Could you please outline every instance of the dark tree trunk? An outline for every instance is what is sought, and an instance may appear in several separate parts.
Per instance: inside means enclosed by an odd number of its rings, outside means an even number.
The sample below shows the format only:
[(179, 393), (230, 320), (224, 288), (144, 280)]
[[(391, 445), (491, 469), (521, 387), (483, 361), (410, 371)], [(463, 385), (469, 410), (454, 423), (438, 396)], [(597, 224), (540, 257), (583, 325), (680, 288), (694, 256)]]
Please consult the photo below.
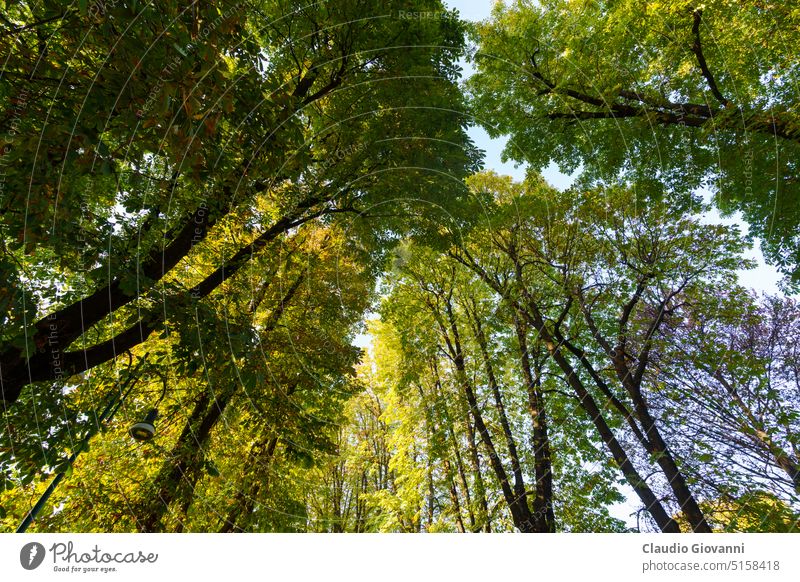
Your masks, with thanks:
[(636, 415), (642, 426), (646, 437), (645, 444), (648, 452), (661, 468), (677, 500), (682, 511), (695, 533), (712, 533), (712, 530), (691, 491), (685, 477), (679, 468), (672, 453), (663, 438), (654, 419), (650, 413), (649, 407), (639, 384), (631, 380), (626, 383), (629, 384), (629, 392), (632, 398)]
[(541, 391), (540, 374), (533, 375), (531, 367), (530, 357), (527, 340), (527, 327), (515, 313), (514, 320), (520, 352), (520, 361), (528, 395), (528, 406), (533, 425), (533, 433), (534, 461), (536, 477), (536, 496), (533, 503), (534, 517), (537, 529), (548, 532), (555, 532), (555, 519), (553, 505), (553, 493), (551, 455), (546, 412), (544, 398)]
[(443, 463), (445, 473), (449, 486), (449, 491), (453, 508), (454, 518), (455, 516), (457, 530), (461, 533), (465, 533), (466, 529), (463, 520), (461, 506), (457, 489), (451, 466), (449, 460), (445, 459)]
[[(135, 324), (108, 340), (82, 350), (63, 351), (93, 325), (134, 298), (118, 290), (118, 284), (112, 283), (109, 288), (99, 291), (88, 298), (42, 319), (35, 325), (38, 351), (27, 360), (18, 348), (9, 348), (0, 355), (0, 394), (6, 403), (16, 402), (23, 388), (34, 382), (72, 376), (114, 359), (118, 355), (141, 344), (162, 324), (163, 310), (157, 309), (150, 313), (145, 313)], [(324, 214), (325, 210), (309, 211), (314, 205), (325, 201), (324, 197), (316, 197), (305, 201), (292, 212), (278, 220), (255, 240), (242, 248), (220, 267), (186, 293), (193, 299), (199, 300), (207, 296), (246, 265), (254, 255), (277, 237), (289, 230)], [(87, 310), (87, 316), (83, 316), (83, 309)]]
[(219, 420), (234, 394), (234, 389), (212, 400), (211, 392), (206, 390), (197, 402), (179, 438), (155, 479), (153, 493), (144, 503), (143, 510), (137, 517), (137, 526), (140, 532), (159, 532), (165, 529), (164, 519), (176, 500), (183, 505), (176, 511), (179, 521), (186, 515), (180, 512), (180, 508), (188, 508), (194, 493), (195, 486), (203, 474), (204, 452), (213, 429)]
[(251, 448), (248, 456), (247, 469), (254, 475), (249, 487), (243, 483), (235, 495), (234, 502), (228, 513), (223, 525), (220, 529), (220, 533), (226, 533), (240, 531), (247, 531), (256, 502), (259, 496), (269, 485), (269, 468), (273, 460), (279, 439), (276, 435), (267, 439), (262, 440)]
[(445, 416), (446, 422), (445, 431), (449, 437), (449, 441), (452, 447), (453, 453), (460, 482), (464, 491), (465, 502), (468, 507), (469, 517), (472, 525), (474, 525), (474, 515), (471, 509), (471, 494), (464, 467), (464, 463), (455, 429), (454, 421), (449, 409), (446, 399), (441, 394), (441, 385), (439, 376), (438, 367), (434, 361), (433, 368), (435, 376), (436, 388), (439, 393), (439, 401)]
[(452, 341), (445, 328), (443, 331), (460, 383), (463, 389), (478, 433), (488, 453), (491, 466), (500, 484), (505, 499), (511, 513), (514, 524), (522, 533), (530, 533), (537, 532), (536, 527), (528, 505), (514, 495), (506, 472), (484, 420), (472, 386), (469, 382), (457, 323), (452, 308), (452, 304), (448, 301), (445, 305)]
[(465, 258), (453, 253), (454, 258), (472, 270), (504, 299), (510, 307), (518, 311), (539, 334), (550, 355), (564, 374), (566, 380), (574, 391), (580, 404), (595, 426), (601, 439), (608, 448), (626, 480), (635, 492), (662, 531), (677, 533), (681, 531), (677, 522), (671, 518), (661, 502), (638, 472), (602, 415), (599, 407), (561, 351), (560, 345), (549, 332), (542, 317), (531, 298), (526, 296), (525, 303), (509, 295), (508, 290), (495, 280), (479, 265), (469, 257)]
[(481, 470), (480, 458), (476, 444), (475, 433), (471, 418), (466, 417), (467, 439), (467, 444), (470, 455), (470, 459), (474, 478), (473, 479), (478, 506), (479, 514), (472, 524), (474, 532), (487, 528), (489, 511), (486, 496), (486, 491)]
[(473, 303), (471, 312), (468, 308), (467, 313), (472, 322), (475, 336), (481, 351), (482, 358), (487, 377), (487, 381), (493, 396), (500, 423), (505, 439), (509, 454), (514, 482), (514, 493), (519, 502), (527, 505), (527, 496), (524, 478), (520, 464), (517, 446), (507, 416), (501, 392), (494, 371), (494, 367), (488, 349), (488, 343), (477, 310), (477, 306)]
[(602, 415), (599, 407), (594, 399), (585, 387), (569, 363), (560, 351), (556, 344), (548, 342), (547, 347), (554, 359), (565, 374), (567, 381), (576, 393), (579, 403), (594, 424), (601, 438), (608, 448), (626, 480), (636, 493), (661, 530), (668, 533), (680, 533), (680, 528), (677, 522), (671, 518), (662, 504), (638, 472)]

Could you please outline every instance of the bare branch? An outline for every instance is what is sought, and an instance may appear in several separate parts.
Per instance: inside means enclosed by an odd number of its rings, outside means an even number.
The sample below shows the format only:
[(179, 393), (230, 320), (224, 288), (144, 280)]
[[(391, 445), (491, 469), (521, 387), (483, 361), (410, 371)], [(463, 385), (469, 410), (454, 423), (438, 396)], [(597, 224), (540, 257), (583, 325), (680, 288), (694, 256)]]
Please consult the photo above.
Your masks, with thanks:
[(695, 55), (703, 75), (709, 86), (710, 91), (719, 102), (724, 106), (729, 105), (729, 100), (722, 95), (711, 72), (705, 59), (701, 43), (700, 34), (700, 27), (702, 15), (702, 9), (696, 9), (693, 14), (693, 23), (692, 32), (694, 39), (692, 46), (692, 51)]

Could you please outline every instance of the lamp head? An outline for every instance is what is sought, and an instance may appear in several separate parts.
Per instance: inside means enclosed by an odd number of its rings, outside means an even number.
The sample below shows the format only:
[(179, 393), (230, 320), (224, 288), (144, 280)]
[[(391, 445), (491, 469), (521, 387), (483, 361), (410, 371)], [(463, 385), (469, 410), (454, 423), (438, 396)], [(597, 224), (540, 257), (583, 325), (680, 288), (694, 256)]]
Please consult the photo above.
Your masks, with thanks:
[(153, 438), (155, 434), (154, 422), (158, 416), (158, 412), (157, 409), (152, 409), (147, 415), (144, 420), (131, 426), (129, 433), (131, 437), (138, 441), (147, 441)]

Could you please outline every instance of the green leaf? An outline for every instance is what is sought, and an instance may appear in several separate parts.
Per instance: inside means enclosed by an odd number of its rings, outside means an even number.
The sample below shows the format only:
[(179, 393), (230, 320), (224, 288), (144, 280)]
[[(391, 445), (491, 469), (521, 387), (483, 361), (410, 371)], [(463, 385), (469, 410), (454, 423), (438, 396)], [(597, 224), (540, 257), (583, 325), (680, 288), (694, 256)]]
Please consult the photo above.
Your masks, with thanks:
[(213, 461), (206, 461), (206, 472), (212, 477), (218, 477), (221, 475), (219, 470)]

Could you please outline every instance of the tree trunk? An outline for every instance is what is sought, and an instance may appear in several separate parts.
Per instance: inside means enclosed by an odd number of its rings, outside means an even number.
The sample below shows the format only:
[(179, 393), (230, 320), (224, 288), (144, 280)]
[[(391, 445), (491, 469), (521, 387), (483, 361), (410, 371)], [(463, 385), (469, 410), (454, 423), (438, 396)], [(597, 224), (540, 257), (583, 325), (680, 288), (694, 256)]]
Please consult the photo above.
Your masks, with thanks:
[(541, 388), (539, 372), (535, 378), (532, 373), (530, 358), (527, 341), (527, 327), (520, 319), (516, 313), (514, 319), (520, 353), (520, 361), (528, 395), (528, 406), (533, 425), (533, 435), (534, 459), (536, 478), (536, 495), (533, 506), (536, 526), (540, 531), (555, 532), (555, 519), (553, 505), (552, 476), (551, 454), (545, 405)]
[(636, 415), (643, 428), (646, 439), (643, 444), (647, 451), (661, 468), (669, 484), (682, 511), (695, 533), (712, 533), (712, 530), (691, 491), (685, 478), (660, 432), (654, 419), (650, 413), (649, 407), (641, 389), (641, 381), (633, 376), (621, 357), (613, 356), (613, 361), (618, 377), (627, 390), (633, 402)]
[[(131, 349), (144, 342), (162, 323), (164, 310), (156, 309), (149, 313), (145, 312), (135, 324), (110, 339), (85, 349), (66, 352), (66, 348), (87, 331), (89, 322), (93, 325), (122, 305), (130, 301), (132, 297), (118, 294), (109, 288), (110, 295), (92, 299), (98, 305), (93, 305), (88, 319), (81, 319), (81, 309), (90, 307), (79, 302), (62, 310), (66, 314), (59, 320), (60, 311), (44, 318), (37, 323), (38, 351), (27, 360), (18, 348), (9, 348), (0, 355), (0, 395), (6, 403), (16, 402), (23, 388), (33, 382), (70, 377), (112, 360), (119, 354)], [(325, 213), (325, 209), (308, 212), (309, 204), (323, 202), (323, 197), (311, 199), (301, 204), (292, 212), (281, 218), (251, 243), (241, 248), (220, 267), (186, 292), (195, 301), (207, 296), (246, 265), (255, 254), (280, 235)], [(40, 337), (44, 329), (49, 335)]]
[(452, 471), (451, 465), (448, 459), (444, 459), (443, 465), (447, 481), (448, 481), (451, 500), (453, 507), (453, 511), (456, 522), (457, 530), (461, 533), (465, 533), (466, 529), (463, 520), (459, 497)]
[(454, 427), (455, 426), (446, 401), (441, 393), (441, 384), (438, 371), (438, 367), (434, 361), (433, 368), (435, 376), (435, 384), (438, 395), (439, 401), (442, 407), (446, 421), (446, 425), (445, 429), (452, 447), (458, 475), (463, 489), (471, 523), (474, 527), (475, 518), (471, 508), (471, 495), (468, 481), (466, 477), (463, 460), (456, 433)]
[(579, 402), (594, 424), (601, 438), (608, 448), (626, 480), (636, 493), (661, 530), (670, 533), (680, 533), (680, 528), (677, 522), (671, 518), (659, 500), (635, 468), (624, 449), (614, 435), (611, 429), (606, 422), (595, 400), (586, 389), (567, 360), (560, 352), (557, 344), (546, 340), (548, 350), (556, 362), (565, 374), (567, 381), (576, 393)]
[(514, 481), (514, 493), (519, 502), (527, 505), (527, 496), (524, 478), (520, 464), (517, 446), (507, 416), (501, 392), (495, 375), (494, 369), (488, 349), (488, 343), (477, 310), (477, 306), (473, 303), (473, 311), (467, 310), (467, 314), (471, 319), (475, 336), (481, 351), (484, 367), (487, 377), (487, 381), (493, 396), (500, 423), (505, 439), (510, 459)]
[(486, 496), (486, 491), (481, 470), (481, 464), (477, 446), (475, 440), (475, 430), (469, 416), (466, 420), (467, 436), (467, 442), (473, 474), (479, 514), (472, 524), (474, 532), (487, 528), (489, 511)]
[(523, 533), (537, 532), (528, 504), (524, 504), (515, 496), (509, 483), (509, 479), (484, 420), (472, 386), (468, 379), (460, 337), (452, 306), (448, 301), (446, 305), (446, 312), (452, 336), (452, 343), (446, 333), (445, 337), (452, 359), (455, 366), (459, 382), (463, 389), (479, 435), (488, 452), (491, 465), (499, 482), (516, 527)]
[[(210, 391), (206, 390), (196, 404), (178, 440), (154, 481), (154, 494), (145, 502), (143, 514), (136, 521), (140, 532), (159, 532), (164, 530), (164, 518), (176, 500), (181, 501), (187, 509), (194, 494), (195, 486), (203, 474), (204, 451), (212, 431), (234, 394), (234, 389), (212, 400)], [(186, 517), (178, 508), (178, 519)]]
[(252, 447), (248, 456), (248, 468), (256, 475), (263, 474), (263, 478), (254, 480), (248, 491), (244, 486), (240, 487), (235, 497), (234, 502), (228, 513), (224, 523), (218, 532), (225, 533), (239, 531), (246, 531), (255, 506), (256, 501), (262, 490), (269, 486), (269, 467), (273, 460), (279, 439), (276, 435), (268, 439), (261, 441)]

